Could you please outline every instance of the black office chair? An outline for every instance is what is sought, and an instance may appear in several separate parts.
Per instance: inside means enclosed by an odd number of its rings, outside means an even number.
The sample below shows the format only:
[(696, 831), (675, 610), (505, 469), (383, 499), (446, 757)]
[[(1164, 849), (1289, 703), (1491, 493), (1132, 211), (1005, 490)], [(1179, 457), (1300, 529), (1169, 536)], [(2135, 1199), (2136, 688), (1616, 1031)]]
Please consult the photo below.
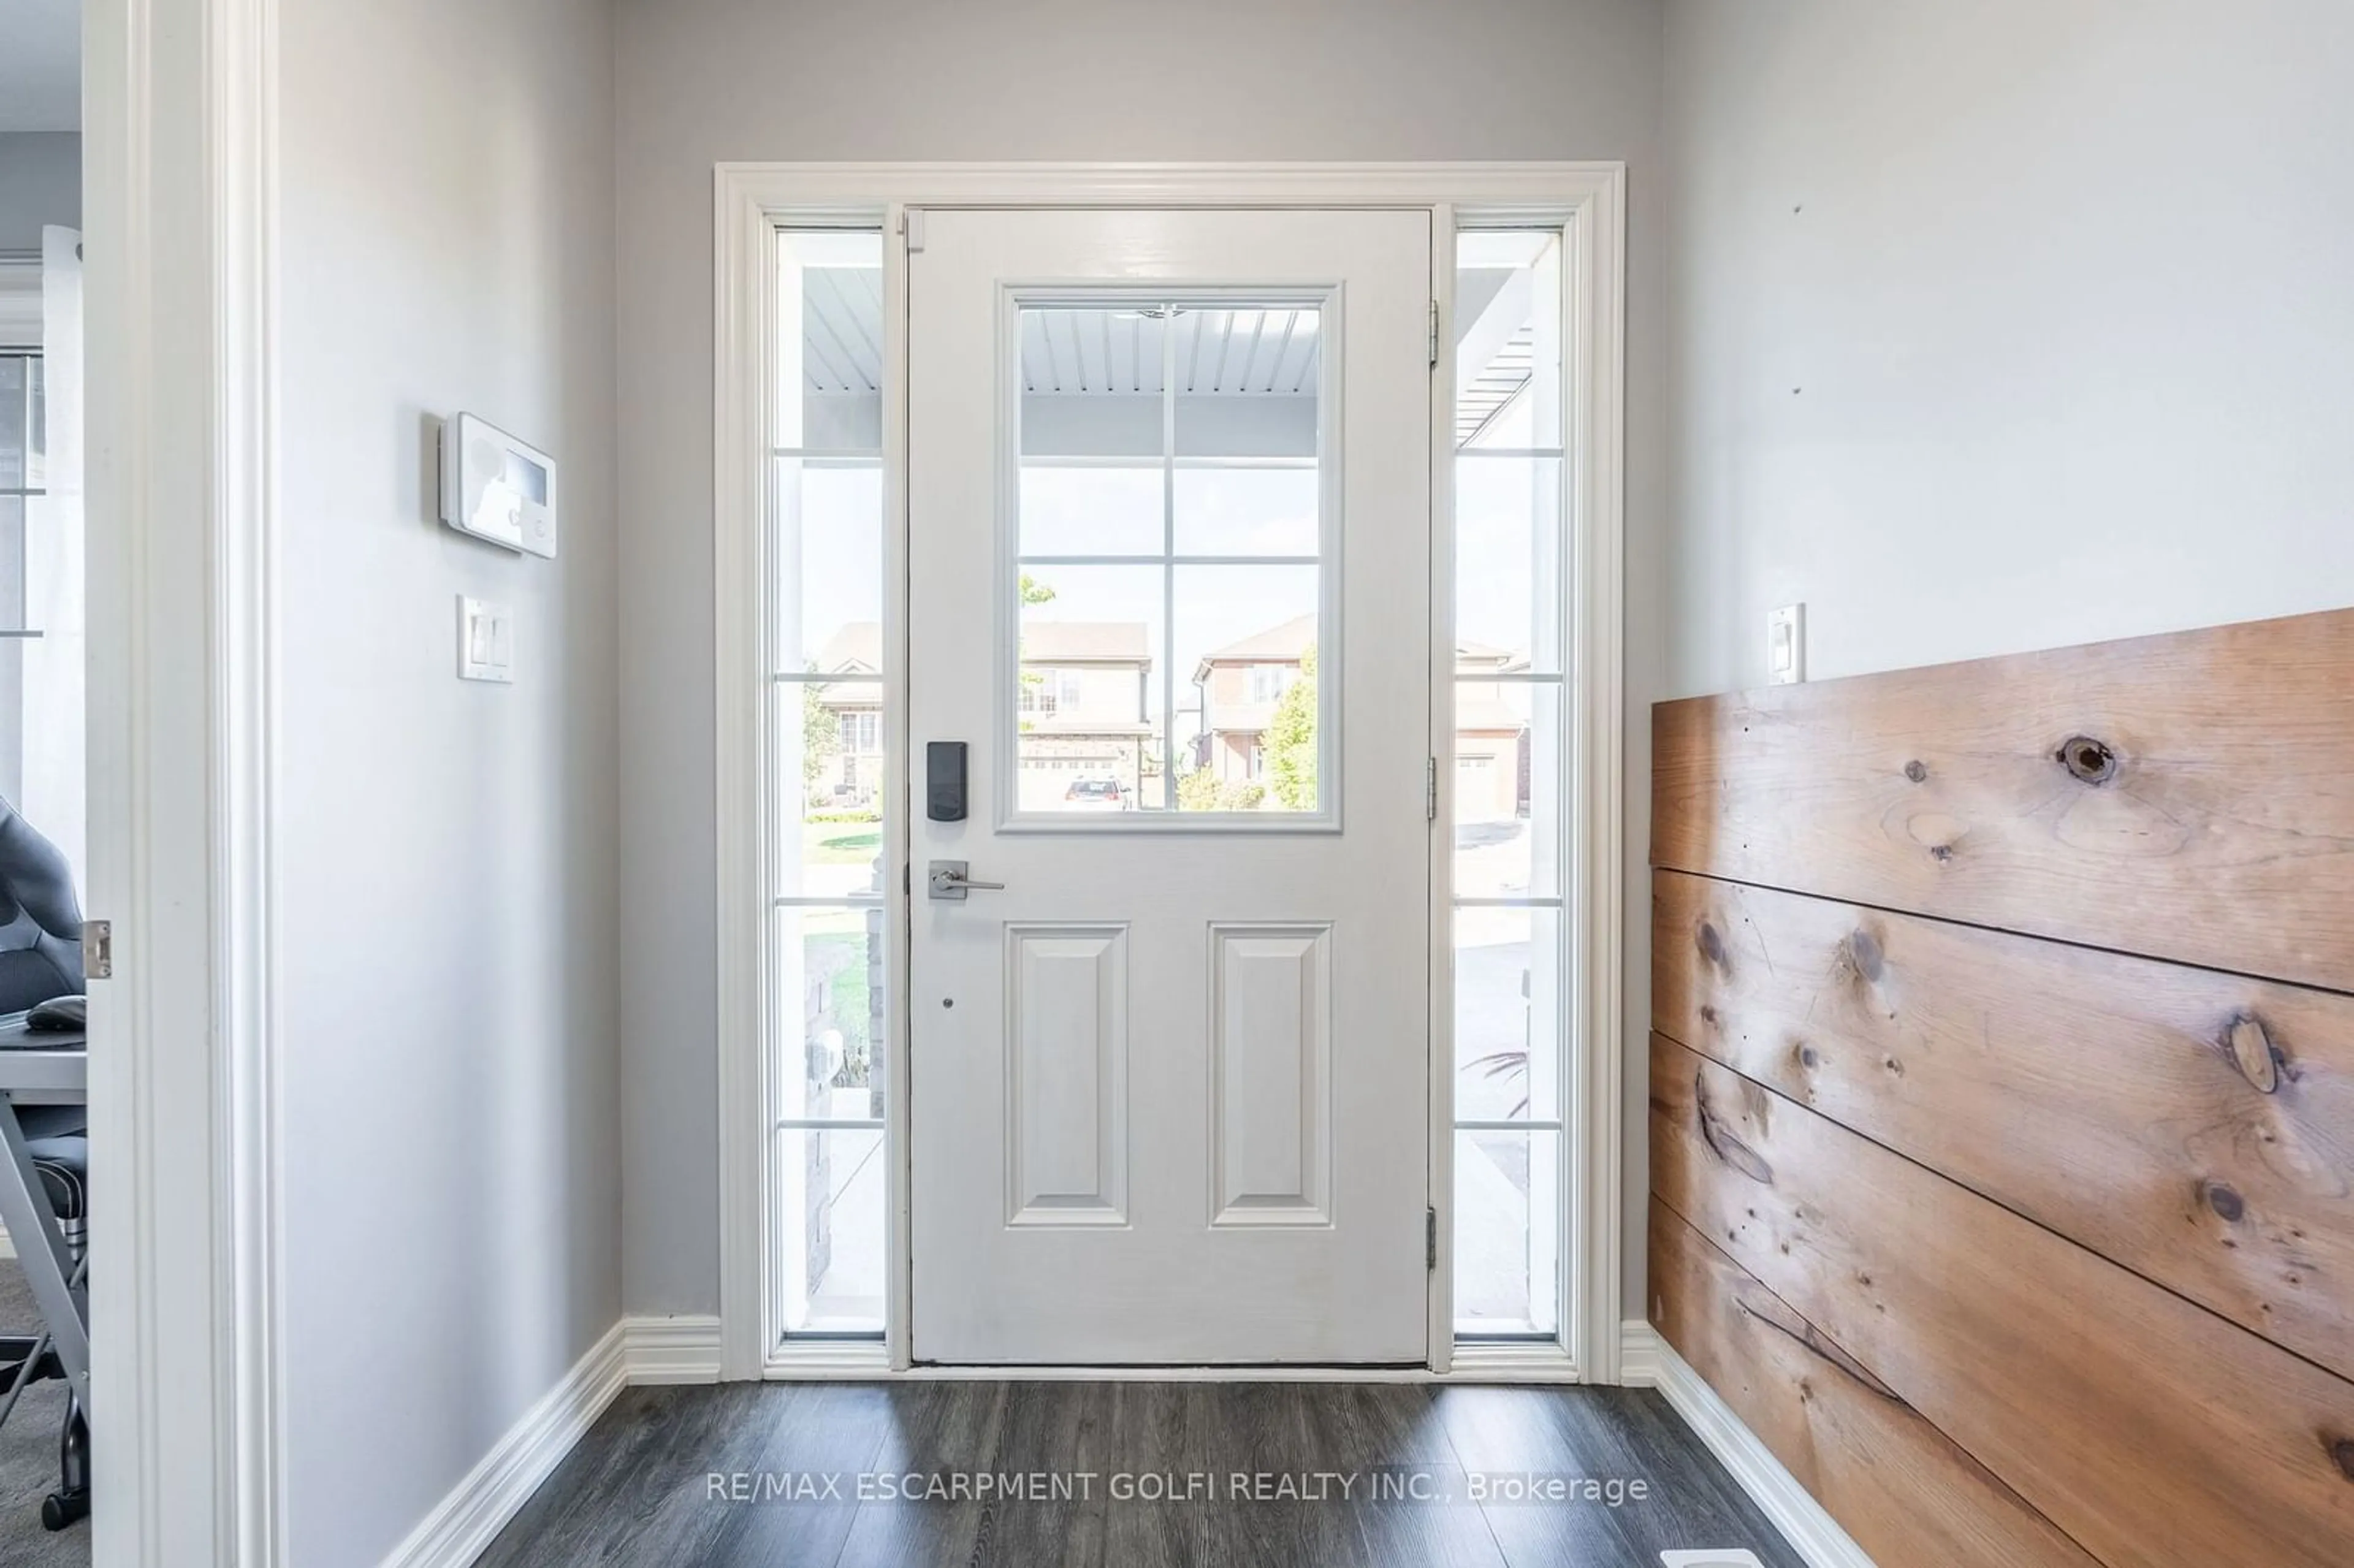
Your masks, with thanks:
[[(82, 921), (69, 862), (5, 800), (0, 800), (0, 1013), (18, 1013), (62, 997), (81, 995), (86, 988), (80, 945)], [(29, 1152), (80, 1275), (86, 1256), (88, 1139), (86, 1107), (27, 1105), (17, 1111)], [(52, 1531), (63, 1529), (89, 1513), (89, 1433), (80, 1399), (70, 1394), (60, 1436), (60, 1488), (43, 1500), (42, 1523)], [(45, 1338), (0, 1337), (0, 1387), (6, 1390), (3, 1418), (25, 1383), (65, 1374)]]

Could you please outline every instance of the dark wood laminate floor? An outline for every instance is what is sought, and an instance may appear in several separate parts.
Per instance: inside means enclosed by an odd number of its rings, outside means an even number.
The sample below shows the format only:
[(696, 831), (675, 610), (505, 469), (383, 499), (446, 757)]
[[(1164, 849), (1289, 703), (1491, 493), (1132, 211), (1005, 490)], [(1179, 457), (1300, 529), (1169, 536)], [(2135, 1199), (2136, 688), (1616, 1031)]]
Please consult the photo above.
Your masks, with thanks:
[[(1248, 1568), (1296, 1564), (1322, 1568), (1659, 1568), (1662, 1550), (1747, 1547), (1769, 1568), (1805, 1566), (1656, 1393), (1632, 1390), (1397, 1384), (918, 1382), (885, 1385), (776, 1383), (626, 1390), (480, 1560), (486, 1568), (567, 1568), (586, 1563), (803, 1565), (812, 1568)], [(1620, 1489), (1618, 1499), (1519, 1500), (1499, 1494), (1500, 1482), (1514, 1477)], [(915, 1499), (887, 1494), (911, 1487), (951, 1495)], [(1178, 1500), (1137, 1495), (1158, 1485)]]

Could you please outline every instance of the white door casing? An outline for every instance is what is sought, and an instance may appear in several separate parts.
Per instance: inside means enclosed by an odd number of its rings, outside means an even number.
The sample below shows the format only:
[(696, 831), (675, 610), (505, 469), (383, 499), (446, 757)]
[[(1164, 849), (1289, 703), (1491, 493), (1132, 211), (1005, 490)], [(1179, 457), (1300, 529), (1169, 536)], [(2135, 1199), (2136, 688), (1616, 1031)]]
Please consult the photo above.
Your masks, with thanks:
[[(941, 211), (925, 214), (923, 247), (908, 260), (909, 755), (944, 739), (970, 747), (966, 819), (914, 821), (909, 1082), (914, 1359), (980, 1364), (1410, 1363), (1427, 1351), (1429, 842), (1423, 744), (1430, 714), (1430, 214), (1426, 211)], [(1321, 758), (1318, 812), (1200, 817), (1151, 810), (1043, 815), (1011, 800), (1018, 639), (1010, 500), (1021, 302), (1095, 299), (1104, 291), (1319, 302), (1322, 324)], [(926, 865), (935, 858), (969, 861), (971, 878), (1005, 884), (954, 902), (925, 897)], [(1169, 692), (1192, 673), (1153, 669)]]

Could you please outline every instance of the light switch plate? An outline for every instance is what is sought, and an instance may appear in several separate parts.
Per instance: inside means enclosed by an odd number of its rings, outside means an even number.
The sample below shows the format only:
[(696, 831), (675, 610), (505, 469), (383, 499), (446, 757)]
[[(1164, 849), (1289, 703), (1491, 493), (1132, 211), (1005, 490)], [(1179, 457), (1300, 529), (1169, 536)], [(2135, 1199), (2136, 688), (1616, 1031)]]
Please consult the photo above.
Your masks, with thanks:
[(459, 674), (461, 679), (510, 684), (514, 678), (514, 616), (509, 605), (461, 595), (458, 599), (458, 629)]
[(1782, 607), (1769, 612), (1767, 647), (1769, 684), (1798, 683), (1805, 680), (1805, 607), (1802, 603)]

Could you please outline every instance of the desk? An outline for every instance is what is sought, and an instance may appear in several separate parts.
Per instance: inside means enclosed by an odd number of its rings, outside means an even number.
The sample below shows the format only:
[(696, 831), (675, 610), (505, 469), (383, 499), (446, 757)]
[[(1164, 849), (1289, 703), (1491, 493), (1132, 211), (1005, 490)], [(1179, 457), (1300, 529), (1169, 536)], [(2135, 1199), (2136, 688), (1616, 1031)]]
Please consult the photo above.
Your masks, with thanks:
[(17, 1111), (19, 1106), (86, 1104), (87, 1056), (85, 1037), (79, 1032), (30, 1032), (20, 1015), (0, 1016), (0, 1223), (5, 1223), (69, 1383), (85, 1411), (90, 1408), (87, 1287), (73, 1283), (73, 1261), (45, 1188), (34, 1168)]

